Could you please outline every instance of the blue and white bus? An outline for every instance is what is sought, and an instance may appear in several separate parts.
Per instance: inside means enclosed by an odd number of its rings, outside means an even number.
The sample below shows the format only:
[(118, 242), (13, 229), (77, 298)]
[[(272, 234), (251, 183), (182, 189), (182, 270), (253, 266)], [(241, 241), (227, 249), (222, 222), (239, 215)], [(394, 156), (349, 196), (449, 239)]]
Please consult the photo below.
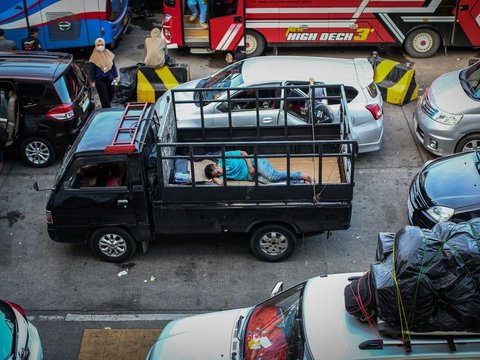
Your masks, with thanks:
[(17, 49), (21, 49), (21, 40), (28, 35), (28, 26), (35, 26), (40, 29), (39, 37), (43, 50), (50, 50), (93, 46), (96, 38), (103, 37), (108, 45), (114, 45), (129, 23), (128, 6), (128, 0), (1, 0), (0, 13), (0, 28), (4, 29), (7, 39), (16, 41)]

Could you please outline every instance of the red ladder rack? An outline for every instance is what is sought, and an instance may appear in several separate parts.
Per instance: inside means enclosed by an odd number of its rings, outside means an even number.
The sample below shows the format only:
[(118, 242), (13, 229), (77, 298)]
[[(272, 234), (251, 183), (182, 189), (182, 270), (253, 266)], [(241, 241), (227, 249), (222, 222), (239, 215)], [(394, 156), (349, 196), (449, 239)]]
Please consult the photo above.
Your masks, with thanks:
[[(138, 129), (138, 121), (142, 119), (150, 103), (127, 103), (124, 112), (122, 114), (111, 144), (105, 147), (104, 152), (110, 154), (132, 154), (135, 150), (135, 141)], [(120, 140), (120, 137), (125, 134), (129, 135), (129, 141)]]

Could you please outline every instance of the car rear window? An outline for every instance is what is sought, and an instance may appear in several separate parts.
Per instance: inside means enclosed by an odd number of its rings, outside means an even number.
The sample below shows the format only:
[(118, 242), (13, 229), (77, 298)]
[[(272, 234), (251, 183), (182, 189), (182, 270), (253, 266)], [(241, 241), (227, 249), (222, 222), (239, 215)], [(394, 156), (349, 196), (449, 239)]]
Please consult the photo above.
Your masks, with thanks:
[[(349, 86), (345, 86), (344, 89), (347, 101), (349, 103), (358, 96), (358, 91), (354, 88)], [(336, 86), (334, 87), (327, 87), (326, 92), (327, 90), (327, 96), (340, 96), (340, 87)], [(328, 103), (329, 105), (338, 104), (340, 103), (340, 98), (336, 99), (328, 99)]]
[(8, 359), (12, 356), (13, 352), (14, 337), (16, 322), (15, 316), (12, 310), (4, 303), (0, 301), (0, 359)]
[(60, 98), (63, 103), (69, 103), (73, 102), (77, 98), (80, 93), (85, 82), (85, 78), (81, 70), (76, 64), (72, 64), (72, 65), (68, 67), (66, 71), (59, 77), (55, 83), (55, 87), (58, 93)]

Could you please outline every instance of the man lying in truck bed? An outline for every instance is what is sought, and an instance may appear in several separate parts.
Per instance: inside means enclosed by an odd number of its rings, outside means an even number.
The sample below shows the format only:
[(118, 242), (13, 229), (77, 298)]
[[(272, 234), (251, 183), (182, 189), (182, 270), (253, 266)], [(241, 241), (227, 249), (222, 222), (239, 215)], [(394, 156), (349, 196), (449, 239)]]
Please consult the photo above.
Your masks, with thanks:
[[(312, 179), (309, 175), (303, 175), (299, 171), (291, 173), (289, 177), (287, 172), (276, 170), (266, 158), (253, 159), (253, 164), (251, 159), (245, 151), (237, 150), (233, 151), (225, 152), (225, 170), (222, 166), (218, 165), (218, 161), (214, 164), (208, 164), (205, 168), (205, 173), (207, 177), (217, 184), (223, 184), (223, 179), (224, 175), (227, 179), (252, 181), (256, 176), (262, 176), (267, 180), (273, 182), (285, 181), (288, 177), (293, 183), (304, 182), (311, 183)], [(254, 166), (256, 163), (259, 166)], [(230, 157), (230, 155), (234, 156), (236, 157)]]

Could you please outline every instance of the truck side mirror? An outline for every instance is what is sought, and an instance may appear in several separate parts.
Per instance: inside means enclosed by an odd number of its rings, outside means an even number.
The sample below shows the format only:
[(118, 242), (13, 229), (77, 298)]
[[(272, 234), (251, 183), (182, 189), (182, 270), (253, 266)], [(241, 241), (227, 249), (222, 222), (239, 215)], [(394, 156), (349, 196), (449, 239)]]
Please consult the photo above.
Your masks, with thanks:
[(272, 297), (283, 291), (283, 282), (278, 282), (274, 287), (271, 292), (270, 297)]

